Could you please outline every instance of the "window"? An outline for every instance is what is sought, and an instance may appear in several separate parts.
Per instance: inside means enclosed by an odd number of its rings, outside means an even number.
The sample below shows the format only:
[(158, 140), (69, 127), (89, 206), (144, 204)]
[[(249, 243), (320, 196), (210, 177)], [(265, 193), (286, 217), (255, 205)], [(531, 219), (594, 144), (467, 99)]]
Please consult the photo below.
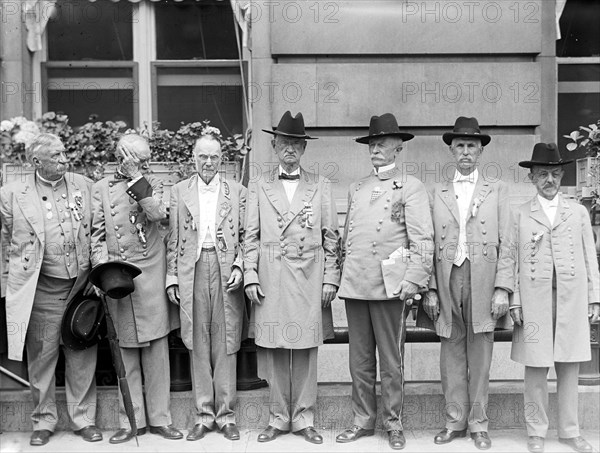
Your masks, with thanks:
[[(571, 141), (563, 137), (583, 125), (595, 124), (600, 118), (600, 29), (598, 25), (600, 21), (600, 3), (596, 0), (568, 0), (560, 19), (561, 39), (556, 42), (556, 51), (558, 63), (558, 121), (557, 134), (559, 148), (564, 159), (577, 159), (585, 156), (584, 151), (580, 149), (570, 152), (566, 150), (566, 145)], [(568, 165), (563, 180), (563, 185), (576, 185), (576, 165)]]
[(132, 31), (133, 5), (127, 1), (116, 3), (106, 0), (91, 3), (87, 0), (72, 0), (68, 2), (57, 2), (56, 14), (49, 22), (47, 31), (48, 41), (48, 62), (43, 65), (42, 77), (46, 92), (44, 100), (43, 110), (62, 112), (68, 115), (72, 126), (80, 126), (93, 117), (101, 121), (109, 120), (113, 121), (122, 120), (130, 127), (137, 123), (137, 112), (134, 107), (136, 103), (136, 68), (133, 59), (133, 35)]
[[(240, 43), (236, 34), (236, 25), (230, 2), (210, 0), (156, 1), (73, 0), (68, 2), (57, 2), (58, 11), (47, 27), (48, 62), (43, 63), (42, 81), (46, 89), (43, 109), (63, 112), (68, 115), (72, 126), (83, 125), (92, 114), (99, 120), (125, 121), (128, 127), (136, 127), (151, 121), (160, 121), (161, 127), (177, 130), (181, 123), (208, 120), (226, 135), (240, 133), (244, 130), (242, 77), (238, 51)], [(72, 36), (81, 37), (73, 41)]]

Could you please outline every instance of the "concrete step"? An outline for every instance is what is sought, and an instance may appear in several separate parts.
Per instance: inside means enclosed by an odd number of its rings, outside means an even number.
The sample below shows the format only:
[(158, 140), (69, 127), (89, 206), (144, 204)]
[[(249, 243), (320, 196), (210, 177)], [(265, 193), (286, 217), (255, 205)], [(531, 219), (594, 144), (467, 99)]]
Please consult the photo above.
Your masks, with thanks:
[[(444, 427), (444, 400), (439, 382), (420, 383), (408, 382), (405, 387), (405, 399), (403, 421), (406, 430), (440, 429)], [(490, 421), (490, 430), (499, 429), (524, 428), (522, 382), (491, 382), (488, 410)], [(319, 384), (315, 426), (320, 429), (341, 430), (352, 425), (351, 388), (349, 384), (331, 384)], [(33, 407), (29, 390), (10, 390), (0, 393), (0, 416), (2, 431), (32, 431), (30, 416)], [(269, 421), (269, 388), (248, 391), (239, 391), (236, 409), (237, 422), (241, 429), (260, 429), (266, 427)], [(600, 386), (579, 386), (579, 420), (582, 429), (597, 429), (600, 418)], [(103, 430), (119, 429), (117, 387), (102, 387), (98, 392), (97, 426)], [(195, 410), (191, 392), (171, 392), (171, 410), (174, 425), (181, 429), (190, 429), (195, 423)], [(70, 430), (64, 389), (57, 389), (59, 415), (58, 430)], [(556, 382), (549, 382), (551, 412), (550, 429), (556, 428)], [(380, 413), (377, 420), (377, 428), (382, 429)]]

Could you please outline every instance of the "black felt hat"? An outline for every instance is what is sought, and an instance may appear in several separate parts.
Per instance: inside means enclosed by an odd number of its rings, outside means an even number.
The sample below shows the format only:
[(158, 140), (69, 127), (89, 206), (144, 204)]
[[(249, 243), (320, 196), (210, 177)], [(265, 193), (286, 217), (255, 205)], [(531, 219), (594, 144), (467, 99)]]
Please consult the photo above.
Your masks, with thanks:
[(112, 261), (97, 265), (91, 271), (89, 277), (89, 281), (103, 291), (111, 298), (116, 299), (120, 299), (132, 293), (135, 289), (133, 279), (143, 272), (137, 266), (121, 261)]

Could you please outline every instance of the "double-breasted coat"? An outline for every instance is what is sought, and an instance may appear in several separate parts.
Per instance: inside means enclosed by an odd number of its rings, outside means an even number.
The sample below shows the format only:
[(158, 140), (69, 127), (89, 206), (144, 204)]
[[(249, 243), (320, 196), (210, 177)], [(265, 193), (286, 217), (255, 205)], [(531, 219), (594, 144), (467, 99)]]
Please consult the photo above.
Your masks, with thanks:
[[(167, 286), (171, 283), (179, 285), (180, 295), (180, 315), (182, 340), (188, 349), (193, 349), (193, 306), (194, 280), (198, 243), (198, 233), (196, 229), (200, 222), (200, 209), (198, 195), (198, 175), (196, 174), (188, 179), (180, 182), (171, 188), (169, 233), (167, 245)], [(244, 233), (244, 229), (247, 189), (239, 183), (221, 178), (215, 221), (215, 232), (222, 232), (225, 248), (219, 246), (218, 251), (225, 317), (227, 354), (233, 354), (240, 349), (240, 341), (244, 339), (243, 326), (245, 311), (245, 300), (242, 286), (233, 292), (226, 292), (227, 283), (234, 267), (239, 267), (243, 272), (243, 251), (241, 245)]]
[(259, 283), (265, 296), (261, 305), (253, 305), (249, 334), (254, 337), (257, 345), (266, 348), (304, 349), (316, 347), (323, 344), (323, 339), (333, 337), (332, 308), (321, 309), (322, 287), (324, 283), (339, 286), (340, 276), (339, 237), (337, 212), (330, 181), (320, 175), (301, 170), (298, 185), (290, 204), (278, 175), (278, 169), (264, 173), (249, 185), (246, 226), (244, 246), (245, 250), (244, 260), (245, 286)]
[[(403, 247), (411, 252), (404, 279), (422, 287), (426, 287), (432, 268), (433, 232), (426, 189), (419, 180), (409, 175), (403, 175), (398, 167), (376, 175), (374, 172), (350, 186), (348, 198), (348, 211), (343, 236), (343, 268), (341, 285), (338, 294), (340, 298), (367, 300), (388, 300), (384, 285), (381, 261), (387, 259), (396, 249)], [(378, 195), (372, 200), (373, 193)]]
[[(551, 225), (537, 197), (520, 206), (515, 215), (518, 250), (518, 281), (511, 306), (522, 305), (523, 326), (514, 325), (511, 359), (528, 366), (539, 367), (551, 367), (556, 362), (582, 362), (591, 360), (588, 312), (588, 304), (600, 302), (600, 289), (598, 265), (589, 214), (584, 206), (565, 198), (559, 194), (560, 199), (554, 223)], [(553, 335), (553, 312), (552, 308), (553, 288), (553, 270), (556, 274), (556, 327)]]
[[(27, 175), (24, 182), (12, 182), (0, 188), (0, 212), (2, 219), (1, 241), (5, 258), (9, 261), (3, 266), (2, 287), (5, 288), (8, 342), (8, 359), (22, 361), (26, 334), (33, 305), (38, 280), (42, 264), (45, 247), (44, 211), (35, 186), (35, 175)], [(81, 217), (71, 213), (78, 267), (78, 274), (74, 285), (68, 297), (69, 300), (86, 286), (90, 268), (90, 231), (91, 227), (90, 204), (90, 192), (92, 181), (81, 175), (67, 172), (64, 176), (69, 196), (74, 203), (77, 196), (82, 205), (79, 210)]]
[[(466, 240), (468, 244), (471, 274), (472, 321), (474, 333), (491, 332), (498, 328), (508, 327), (510, 323), (509, 314), (498, 320), (493, 319), (491, 313), (492, 296), (496, 287), (503, 288), (512, 293), (514, 286), (514, 229), (507, 185), (501, 181), (487, 181), (481, 174), (475, 186), (466, 224)], [(434, 254), (434, 271), (429, 282), (429, 288), (437, 290), (440, 304), (440, 313), (435, 326), (436, 333), (441, 337), (450, 338), (452, 333), (452, 298), (450, 292), (450, 276), (458, 245), (460, 228), (459, 223), (459, 211), (452, 180), (447, 180), (430, 190), (430, 203), (434, 228), (435, 249)], [(424, 316), (420, 316), (425, 322), (416, 324), (426, 327), (431, 325)]]
[[(151, 175), (147, 175), (129, 188), (126, 180), (107, 177), (94, 184), (92, 191), (92, 266), (109, 261), (125, 261), (140, 268), (143, 272), (134, 279), (135, 290), (131, 295), (119, 300), (107, 299), (111, 312), (116, 323), (117, 336), (121, 347), (135, 347), (165, 336), (173, 329), (178, 327), (178, 320), (176, 316), (176, 307), (168, 301), (165, 288), (166, 263), (165, 246), (158, 230), (157, 222), (167, 217), (166, 208), (163, 202), (163, 187), (161, 181)], [(145, 239), (145, 243), (141, 238), (142, 233)]]

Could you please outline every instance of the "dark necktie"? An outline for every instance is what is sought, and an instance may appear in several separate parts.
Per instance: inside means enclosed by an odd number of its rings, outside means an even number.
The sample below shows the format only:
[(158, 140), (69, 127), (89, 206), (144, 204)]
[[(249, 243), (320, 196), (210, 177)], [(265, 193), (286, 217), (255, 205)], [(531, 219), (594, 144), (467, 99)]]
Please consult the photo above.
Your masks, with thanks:
[(282, 180), (299, 180), (300, 178), (300, 174), (290, 175), (286, 173), (282, 173), (280, 174), (279, 175), (279, 179)]

